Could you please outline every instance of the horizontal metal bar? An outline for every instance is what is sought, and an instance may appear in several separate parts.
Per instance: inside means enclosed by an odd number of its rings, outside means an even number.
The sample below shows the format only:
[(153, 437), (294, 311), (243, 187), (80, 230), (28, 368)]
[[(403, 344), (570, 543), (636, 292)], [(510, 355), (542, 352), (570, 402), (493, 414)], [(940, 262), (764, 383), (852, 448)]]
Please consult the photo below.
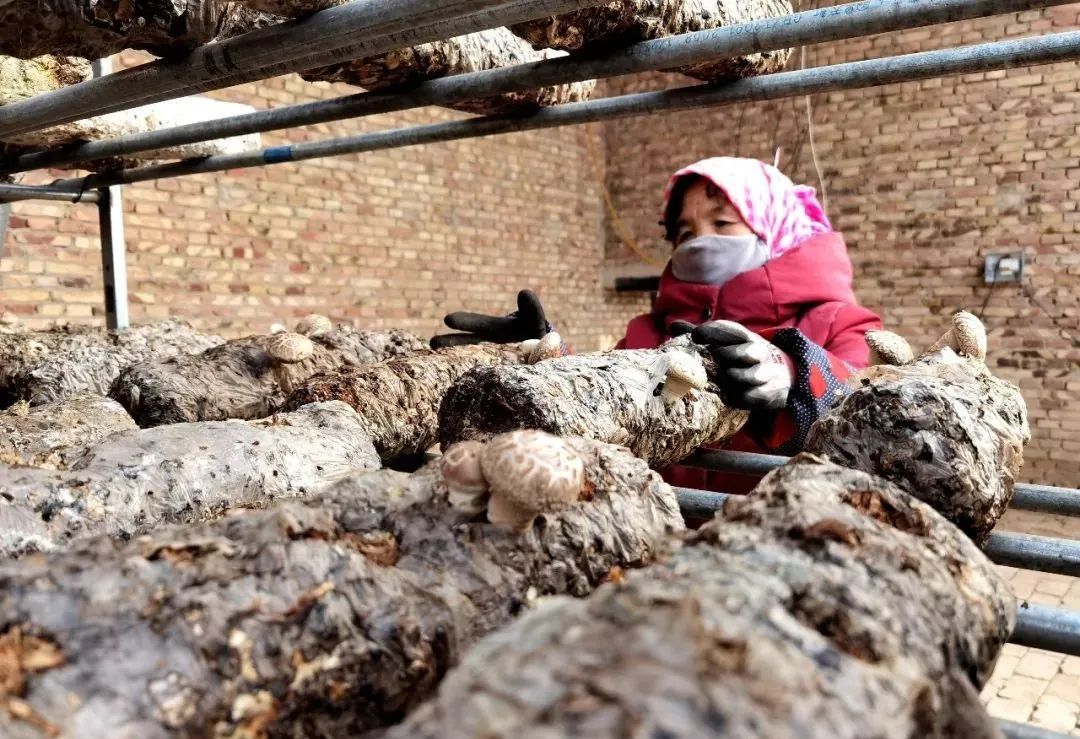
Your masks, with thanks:
[(375, 0), (356, 0), (318, 12), (304, 19), (261, 28), (236, 37), (198, 47), (181, 59), (156, 61), (101, 78), (89, 80), (61, 89), (0, 107), (0, 139), (80, 119), (155, 102), (387, 52), (394, 49), (597, 5), (599, 0)]
[[(983, 549), (987, 556), (997, 564), (1076, 577), (1080, 577), (1080, 540), (1061, 539), (1003, 532), (992, 532)], [(721, 508), (728, 495), (695, 489), (675, 487), (683, 515), (693, 519), (710, 518)]]
[(983, 549), (989, 558), (996, 563), (1019, 568), (1031, 569), (1074, 577), (1080, 577), (1080, 540), (1062, 539), (1014, 533), (992, 532)]
[(684, 465), (712, 470), (764, 476), (773, 470), (786, 464), (790, 458), (785, 456), (760, 454), (721, 450), (700, 449), (681, 463)]
[(617, 292), (654, 292), (659, 289), (660, 281), (660, 276), (653, 276), (649, 277), (624, 277), (616, 278), (614, 282), (614, 290)]
[(25, 200), (40, 200), (91, 203), (97, 203), (99, 198), (98, 193), (93, 190), (83, 192), (81, 196), (70, 188), (62, 188), (47, 186), (33, 186), (14, 184), (0, 184), (0, 202), (8, 203)]
[(779, 19), (769, 19), (644, 42), (595, 58), (566, 57), (432, 80), (402, 94), (363, 93), (330, 100), (288, 106), (222, 119), (22, 155), (0, 166), (0, 172), (15, 172), (133, 154), (142, 151), (170, 148), (201, 141), (358, 117), (429, 105), (440, 105), (577, 81), (672, 68), (755, 52), (828, 42), (861, 36), (1061, 4), (1066, 0), (868, 0), (861, 2), (801, 12)]
[(997, 719), (997, 723), (1003, 734), (1007, 739), (1068, 739), (1068, 735), (1064, 734), (1042, 727), (1024, 723), (1019, 723), (1001, 719)]
[[(1014, 494), (1010, 507), (1014, 509), (1080, 517), (1080, 490), (1018, 482), (1014, 487)], [(684, 461), (684, 465), (706, 469), (757, 475), (764, 475), (786, 463), (789, 458), (775, 455), (763, 455), (741, 452), (701, 449)]]
[[(1005, 68), (1075, 60), (1080, 58), (1080, 32), (1076, 31), (1043, 36), (827, 66), (736, 81), (725, 85), (699, 85), (658, 92), (642, 93), (547, 108), (529, 116), (493, 116), (359, 135), (333, 140), (192, 160), (87, 177), (92, 187), (121, 184), (349, 154), (529, 130), (535, 130), (679, 110), (729, 105), (739, 102), (767, 100), (831, 91), (861, 88), (955, 74), (966, 74)], [(70, 179), (55, 184), (78, 189), (87, 186), (83, 179)]]
[(725, 493), (706, 491), (697, 489), (673, 486), (676, 493), (680, 509), (684, 517), (696, 519), (711, 519), (722, 507), (724, 503), (730, 496)]
[(1075, 516), (1080, 517), (1080, 490), (1027, 483), (1017, 483), (1014, 487), (1014, 496), (1009, 507), (1016, 509), (1039, 512), (1057, 515)]
[(1075, 656), (1080, 655), (1080, 612), (1027, 603), (1022, 604), (1018, 612), (1017, 626), (1010, 640), (1019, 645), (1062, 653)]

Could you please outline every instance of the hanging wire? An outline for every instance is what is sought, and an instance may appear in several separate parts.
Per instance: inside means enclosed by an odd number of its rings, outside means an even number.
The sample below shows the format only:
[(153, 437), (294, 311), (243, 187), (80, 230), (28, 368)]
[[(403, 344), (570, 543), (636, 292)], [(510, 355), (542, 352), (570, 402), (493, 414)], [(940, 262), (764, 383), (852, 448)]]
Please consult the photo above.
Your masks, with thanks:
[[(811, 95), (807, 94), (805, 98), (807, 118), (807, 124), (808, 136), (812, 158), (817, 176), (821, 192), (821, 202), (826, 214), (828, 211), (828, 199), (827, 190), (817, 152), (814, 134)], [(800, 47), (800, 65), (802, 69), (806, 69), (806, 46)]]
[(596, 150), (594, 140), (587, 129), (585, 135), (587, 152), (592, 166), (594, 176), (601, 191), (615, 232), (621, 243), (633, 252), (644, 262), (654, 267), (663, 268), (666, 263), (649, 254), (639, 246), (620, 217), (615, 206), (600, 166), (599, 156)]
[(998, 283), (997, 279), (1000, 266), (1000, 258), (994, 263), (992, 279), (981, 307), (978, 313), (979, 319), (985, 326), (984, 313), (990, 301), (996, 287)]
[(1065, 339), (1075, 348), (1080, 346), (1080, 341), (1064, 326), (1060, 323), (1058, 318), (1051, 313), (1037, 298), (1027, 283), (1021, 282), (1020, 284), (1021, 290), (1030, 303), (1048, 318), (1064, 339)]

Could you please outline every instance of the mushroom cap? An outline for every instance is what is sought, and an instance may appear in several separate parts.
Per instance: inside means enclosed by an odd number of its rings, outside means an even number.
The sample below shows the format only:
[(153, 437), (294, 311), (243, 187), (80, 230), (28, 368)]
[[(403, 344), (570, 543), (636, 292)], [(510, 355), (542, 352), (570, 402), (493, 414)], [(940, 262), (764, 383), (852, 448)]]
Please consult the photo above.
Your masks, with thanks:
[(987, 349), (987, 338), (985, 328), (979, 318), (967, 311), (960, 311), (953, 316), (953, 348), (960, 354), (981, 360), (985, 360)]
[(577, 501), (585, 482), (583, 460), (563, 439), (539, 430), (519, 430), (497, 436), (485, 445), (480, 455), (482, 472), (490, 487), (493, 501), (497, 497), (529, 516), (556, 510)]
[(880, 361), (875, 361), (871, 364), (886, 364), (898, 366), (907, 364), (914, 360), (914, 355), (910, 345), (904, 338), (893, 332), (884, 330), (871, 330), (866, 332), (865, 338), (870, 348)]
[(532, 362), (535, 363), (547, 359), (556, 358), (562, 355), (562, 348), (563, 344), (561, 336), (556, 332), (552, 331), (544, 335), (539, 341), (532, 353)]
[(672, 351), (667, 354), (667, 365), (665, 371), (663, 396), (671, 398), (682, 397), (695, 388), (699, 390), (706, 386), (708, 380), (705, 368), (700, 358), (683, 351)]
[(447, 487), (454, 491), (474, 493), (487, 491), (488, 487), (481, 468), (480, 455), (484, 447), (483, 443), (476, 441), (464, 441), (453, 445), (442, 455), (440, 462), (440, 469)]
[(298, 321), (295, 328), (295, 332), (311, 337), (326, 333), (333, 329), (333, 325), (329, 318), (320, 314), (309, 314)]
[(275, 334), (287, 332), (288, 330), (283, 324), (277, 323), (273, 323), (270, 327), (268, 333), (272, 335)]
[(286, 364), (300, 362), (310, 358), (314, 352), (314, 343), (305, 336), (292, 332), (282, 332), (271, 335), (266, 343), (266, 352), (276, 361)]

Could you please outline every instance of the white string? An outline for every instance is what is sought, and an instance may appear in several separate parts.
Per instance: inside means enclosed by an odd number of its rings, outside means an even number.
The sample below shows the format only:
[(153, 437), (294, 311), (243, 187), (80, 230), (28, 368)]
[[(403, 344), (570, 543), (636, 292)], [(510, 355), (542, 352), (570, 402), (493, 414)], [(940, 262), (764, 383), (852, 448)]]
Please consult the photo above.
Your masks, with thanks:
[[(814, 134), (811, 97), (808, 93), (805, 97), (807, 116), (808, 135), (812, 157), (820, 188), (822, 205), (826, 213), (828, 212), (828, 200), (827, 191), (816, 149)], [(801, 60), (800, 63), (801, 70), (806, 68), (806, 46), (801, 46), (800, 51)]]

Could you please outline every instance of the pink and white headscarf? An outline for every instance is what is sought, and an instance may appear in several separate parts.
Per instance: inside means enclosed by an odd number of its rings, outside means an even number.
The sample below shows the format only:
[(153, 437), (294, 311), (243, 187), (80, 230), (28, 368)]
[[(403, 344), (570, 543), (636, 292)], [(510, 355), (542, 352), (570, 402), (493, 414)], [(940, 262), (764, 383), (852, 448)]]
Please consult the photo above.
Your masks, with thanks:
[(728, 157), (715, 157), (702, 160), (677, 171), (668, 182), (663, 195), (662, 219), (666, 220), (669, 201), (676, 184), (686, 176), (697, 175), (709, 180), (723, 192), (751, 229), (765, 241), (770, 251), (770, 258), (775, 258), (795, 248), (812, 236), (833, 231), (832, 227), (812, 187), (795, 184), (775, 167), (755, 159)]

